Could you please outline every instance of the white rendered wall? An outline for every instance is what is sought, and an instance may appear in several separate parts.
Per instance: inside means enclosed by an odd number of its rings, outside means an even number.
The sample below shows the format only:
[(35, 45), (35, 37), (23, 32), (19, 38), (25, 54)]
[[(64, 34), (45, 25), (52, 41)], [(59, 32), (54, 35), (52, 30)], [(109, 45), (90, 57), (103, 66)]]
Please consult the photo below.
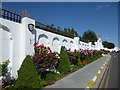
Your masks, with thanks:
[(73, 46), (74, 42), (74, 39), (70, 38), (57, 34), (45, 31), (46, 30), (38, 29), (36, 27), (37, 35), (37, 41), (38, 45), (45, 44), (43, 45), (48, 46), (54, 51), (60, 52), (61, 46), (65, 46), (67, 49), (71, 48), (72, 52), (74, 48), (74, 44)]
[(28, 55), (33, 55), (34, 53), (34, 45), (33, 45), (35, 41), (35, 33), (33, 33), (35, 30), (36, 32), (36, 38), (38, 45), (44, 44), (45, 46), (49, 46), (52, 50), (60, 53), (61, 46), (65, 46), (68, 50), (70, 48), (71, 51), (82, 49), (99, 49), (103, 46), (100, 47), (101, 42), (100, 40), (94, 45), (91, 44), (91, 42), (87, 43), (80, 41), (79, 42), (79, 37), (74, 37), (74, 39), (57, 34), (40, 29), (36, 28), (33, 31), (33, 32), (30, 32), (28, 28), (28, 24), (33, 24), (35, 27), (35, 20), (26, 17), (22, 18), (22, 23), (18, 23), (11, 21), (3, 19), (0, 18), (1, 22), (2, 20), (2, 25), (3, 25), (7, 26), (10, 30), (10, 32), (4, 31), (6, 30), (1, 30), (0, 33), (2, 33), (2, 38), (0, 38), (0, 50), (3, 52), (0, 52), (0, 60), (4, 60), (9, 59), (10, 61), (9, 67), (12, 69), (12, 76), (17, 77), (17, 69), (18, 71), (23, 61), (27, 54)]

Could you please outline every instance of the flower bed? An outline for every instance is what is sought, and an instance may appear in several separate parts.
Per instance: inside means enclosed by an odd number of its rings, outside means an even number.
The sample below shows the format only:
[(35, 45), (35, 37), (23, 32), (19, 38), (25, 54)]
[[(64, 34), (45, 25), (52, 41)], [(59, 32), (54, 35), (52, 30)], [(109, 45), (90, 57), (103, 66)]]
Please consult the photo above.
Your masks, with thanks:
[[(49, 47), (45, 47), (43, 44), (38, 46), (36, 44), (35, 47), (36, 45), (35, 51), (36, 49), (36, 53), (32, 56), (30, 56), (31, 59), (34, 65), (33, 66), (34, 66), (36, 71), (39, 76), (40, 82), (40, 88), (44, 87), (48, 85), (54, 84), (55, 82), (56, 81), (77, 70), (99, 58), (102, 57), (102, 53), (104, 53), (104, 51), (94, 50), (80, 50), (72, 52), (70, 50), (66, 50), (63, 46), (61, 49), (61, 51), (59, 55), (57, 52), (52, 52), (52, 51)], [(29, 74), (29, 73), (30, 72), (26, 73)], [(30, 64), (32, 65), (32, 63)]]

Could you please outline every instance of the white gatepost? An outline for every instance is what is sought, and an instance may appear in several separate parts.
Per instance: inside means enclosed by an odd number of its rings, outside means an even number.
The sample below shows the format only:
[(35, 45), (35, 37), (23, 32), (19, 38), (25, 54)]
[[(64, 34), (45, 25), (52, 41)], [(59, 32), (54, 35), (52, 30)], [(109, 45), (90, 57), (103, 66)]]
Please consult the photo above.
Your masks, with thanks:
[(89, 44), (89, 50), (93, 49), (92, 48), (92, 42), (87, 43)]
[(33, 33), (28, 29), (28, 25), (31, 24), (33, 24), (35, 28), (35, 20), (31, 19), (27, 17), (23, 17), (25, 18), (22, 18), (22, 27), (23, 31), (22, 29), (24, 37), (23, 40), (23, 42), (22, 42), (24, 46), (23, 45), (23, 50), (25, 53), (24, 52), (25, 57), (27, 55), (33, 55), (34, 53), (34, 45), (33, 45), (35, 41), (35, 33)]

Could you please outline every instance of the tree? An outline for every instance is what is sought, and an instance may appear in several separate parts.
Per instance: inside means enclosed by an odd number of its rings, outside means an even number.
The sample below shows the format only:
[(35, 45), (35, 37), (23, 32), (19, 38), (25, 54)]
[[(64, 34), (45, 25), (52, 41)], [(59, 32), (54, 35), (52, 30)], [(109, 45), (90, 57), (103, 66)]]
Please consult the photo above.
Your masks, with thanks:
[(65, 51), (63, 47), (61, 47), (60, 58), (58, 65), (58, 69), (60, 73), (65, 74), (67, 74), (71, 69), (71, 68), (68, 55), (66, 51)]
[(75, 31), (74, 33), (76, 37), (78, 37), (78, 33)]
[(54, 27), (54, 24), (51, 24), (51, 27)]
[(60, 27), (58, 25), (57, 30), (60, 31)]
[(68, 33), (70, 34), (70, 28), (67, 28)]
[(102, 43), (104, 47), (105, 48), (112, 49), (116, 46), (114, 44), (106, 41), (103, 41)]
[(15, 84), (15, 88), (27, 88), (25, 89), (32, 88), (40, 88), (40, 80), (37, 72), (34, 65), (33, 61), (31, 60), (30, 56), (26, 56), (26, 57), (23, 62), (19, 70), (18, 71), (18, 78), (16, 83)]
[(64, 28), (64, 32), (67, 32), (67, 28)]
[(92, 42), (93, 43), (97, 41), (98, 39), (95, 33), (96, 32), (94, 32), (90, 30), (89, 30), (85, 32), (84, 32), (81, 38), (82, 40), (88, 42)]
[(75, 31), (73, 27), (71, 30), (71, 35), (74, 35)]

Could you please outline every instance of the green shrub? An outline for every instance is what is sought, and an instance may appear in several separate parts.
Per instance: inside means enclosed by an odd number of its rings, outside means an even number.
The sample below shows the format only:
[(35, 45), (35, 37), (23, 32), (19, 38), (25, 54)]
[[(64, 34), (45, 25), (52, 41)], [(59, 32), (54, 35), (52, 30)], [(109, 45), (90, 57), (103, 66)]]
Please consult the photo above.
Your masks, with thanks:
[(7, 74), (8, 70), (8, 66), (10, 61), (9, 60), (5, 60), (1, 65), (0, 63), (0, 76), (5, 76)]
[(40, 87), (44, 87), (46, 84), (45, 80), (41, 79), (40, 83)]
[(58, 65), (58, 68), (57, 68), (59, 72), (63, 74), (67, 74), (71, 69), (71, 68), (68, 55), (66, 51), (65, 51), (63, 47), (61, 47), (60, 58)]
[(110, 51), (102, 49), (100, 50), (103, 51), (104, 54), (106, 54), (110, 53)]
[(45, 80), (48, 82), (50, 82), (56, 80), (56, 74), (51, 72), (50, 72), (46, 74)]
[(40, 88), (40, 80), (35, 68), (33, 62), (30, 57), (31, 56), (26, 56), (26, 57), (23, 62), (19, 70), (18, 71), (18, 78), (15, 84), (15, 88)]
[(83, 66), (83, 65), (80, 60), (80, 53), (75, 50), (74, 53), (75, 56), (77, 60), (77, 64), (78, 68), (84, 67)]

